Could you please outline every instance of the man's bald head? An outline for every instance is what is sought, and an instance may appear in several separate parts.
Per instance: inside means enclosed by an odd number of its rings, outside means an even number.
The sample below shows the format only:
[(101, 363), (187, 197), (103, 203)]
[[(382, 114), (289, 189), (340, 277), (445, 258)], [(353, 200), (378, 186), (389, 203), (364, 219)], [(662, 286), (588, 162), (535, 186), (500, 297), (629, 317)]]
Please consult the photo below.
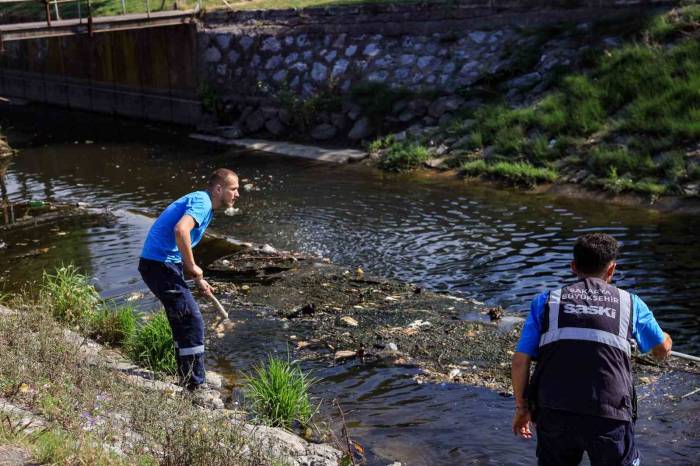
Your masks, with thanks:
[(233, 178), (238, 179), (238, 175), (233, 171), (229, 169), (223, 168), (219, 168), (214, 170), (210, 176), (207, 185), (210, 189), (217, 185), (225, 185)]

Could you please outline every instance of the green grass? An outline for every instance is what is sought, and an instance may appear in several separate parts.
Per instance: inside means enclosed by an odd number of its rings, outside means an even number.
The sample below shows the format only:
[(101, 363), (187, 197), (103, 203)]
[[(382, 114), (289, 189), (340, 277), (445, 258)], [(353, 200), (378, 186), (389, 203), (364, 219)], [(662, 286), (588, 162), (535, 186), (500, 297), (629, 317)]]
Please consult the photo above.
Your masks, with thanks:
[(482, 159), (466, 162), (462, 166), (462, 174), (470, 177), (482, 176), (508, 182), (515, 185), (532, 186), (545, 182), (551, 182), (555, 181), (557, 177), (557, 173), (551, 169), (543, 167), (537, 167), (525, 162), (498, 162), (490, 164)]
[(153, 371), (174, 374), (176, 370), (176, 363), (174, 351), (174, 346), (172, 334), (165, 312), (161, 311), (155, 314), (142, 325), (137, 328), (131, 336), (125, 343), (125, 347), (128, 355), (136, 363)]
[[(46, 313), (41, 305), (26, 297), (14, 297), (8, 306), (19, 311), (0, 319), (0, 376), (0, 396), (42, 417), (48, 423), (46, 433), (30, 434), (23, 429), (23, 424), (18, 418), (4, 417), (0, 425), (0, 444), (20, 445), (29, 449), (39, 464), (112, 465), (167, 465), (221, 466), (234, 464), (244, 466), (271, 464), (276, 460), (264, 446), (249, 442), (242, 431), (242, 422), (233, 419), (225, 412), (204, 410), (193, 405), (190, 398), (131, 384), (122, 374), (93, 359), (87, 360), (77, 345), (66, 342), (62, 324)], [(108, 447), (118, 443), (124, 455), (118, 458)]]
[(651, 38), (658, 41), (663, 41), (673, 39), (686, 34), (695, 34), (697, 38), (698, 23), (700, 23), (700, 5), (687, 5), (686, 7), (673, 10), (670, 14), (658, 16), (652, 21), (648, 28), (648, 33)]
[(246, 399), (252, 413), (262, 422), (268, 425), (276, 427), (291, 428), (295, 421), (304, 426), (309, 425), (316, 410), (310, 401), (309, 389), (316, 381), (305, 374), (297, 364), (290, 361), (288, 356), (287, 360), (278, 359), (269, 354), (267, 365), (260, 364), (254, 368), (253, 373), (248, 375), (245, 380)]
[[(534, 180), (552, 181), (554, 174), (547, 166), (559, 159), (566, 158), (565, 164), (578, 164), (575, 169), (586, 168), (599, 178), (597, 185), (614, 191), (627, 190), (655, 195), (671, 192), (671, 187), (694, 179), (695, 171), (686, 167), (682, 155), (688, 147), (694, 147), (700, 140), (700, 6), (693, 5), (675, 9), (652, 20), (648, 18), (634, 22), (636, 35), (625, 25), (624, 35), (631, 40), (621, 47), (603, 52), (596, 48), (600, 56), (585, 62), (595, 64), (594, 68), (561, 77), (555, 89), (530, 106), (519, 108), (509, 108), (496, 100), (463, 117), (464, 125), (457, 119), (449, 124), (450, 133), (459, 136), (479, 134), (479, 144), (468, 144), (460, 149), (473, 150), (484, 147), (493, 160), (509, 164), (496, 169), (496, 163), (467, 162), (467, 171), (529, 184)], [(456, 154), (456, 160), (472, 159), (476, 153)], [(530, 165), (544, 172), (528, 174)], [(673, 40), (672, 44), (663, 44), (660, 40)]]
[(379, 164), (380, 168), (389, 171), (402, 171), (412, 169), (418, 167), (428, 160), (430, 156), (427, 149), (419, 144), (407, 142), (395, 142), (388, 147), (380, 160)]
[(135, 334), (139, 317), (133, 308), (129, 307), (125, 307), (113, 309), (104, 307), (93, 312), (90, 319), (88, 335), (98, 342), (115, 346), (123, 346)]
[(79, 327), (82, 332), (100, 342), (123, 347), (130, 358), (136, 363), (156, 372), (174, 374), (176, 367), (172, 334), (166, 315), (162, 310), (141, 322), (138, 314), (131, 307), (110, 308), (100, 298), (95, 288), (89, 282), (88, 276), (82, 275), (74, 265), (65, 265), (57, 268), (53, 274), (45, 273), (40, 292), (40, 302), (51, 310), (53, 315), (58, 321)]
[(648, 155), (635, 154), (630, 152), (624, 147), (609, 148), (604, 146), (600, 146), (593, 149), (588, 158), (588, 164), (592, 170), (596, 175), (604, 177), (609, 175), (613, 169), (618, 174), (630, 176), (630, 174), (645, 175), (652, 175), (657, 167)]
[(369, 153), (376, 153), (383, 149), (387, 148), (395, 142), (393, 135), (389, 135), (384, 137), (378, 138), (374, 140), (369, 143), (367, 149)]
[(58, 267), (53, 274), (44, 272), (40, 293), (44, 301), (48, 303), (54, 317), (69, 324), (76, 324), (82, 326), (89, 320), (94, 310), (100, 305), (101, 301), (98, 293), (93, 285), (89, 283), (88, 277), (80, 273), (79, 269), (73, 265), (69, 264)]

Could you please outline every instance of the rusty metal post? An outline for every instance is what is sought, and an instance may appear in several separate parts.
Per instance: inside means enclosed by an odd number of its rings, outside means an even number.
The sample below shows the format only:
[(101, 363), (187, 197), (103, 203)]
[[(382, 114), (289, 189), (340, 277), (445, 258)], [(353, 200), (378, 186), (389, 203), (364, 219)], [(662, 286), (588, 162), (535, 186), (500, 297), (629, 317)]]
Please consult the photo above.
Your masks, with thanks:
[(91, 6), (91, 1), (87, 0), (88, 12), (88, 21), (87, 25), (88, 31), (89, 36), (92, 37), (93, 35), (93, 20)]
[(47, 25), (49, 27), (51, 27), (51, 22), (50, 7), (49, 0), (44, 0), (45, 9)]

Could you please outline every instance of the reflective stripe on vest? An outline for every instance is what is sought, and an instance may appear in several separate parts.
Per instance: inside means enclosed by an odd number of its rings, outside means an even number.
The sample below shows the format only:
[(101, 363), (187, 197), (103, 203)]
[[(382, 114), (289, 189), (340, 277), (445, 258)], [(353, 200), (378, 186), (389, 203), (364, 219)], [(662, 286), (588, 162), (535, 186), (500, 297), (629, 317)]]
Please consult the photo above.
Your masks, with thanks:
[[(549, 308), (548, 331), (541, 335), (539, 347), (561, 340), (575, 340), (592, 341), (604, 344), (624, 351), (628, 356), (631, 355), (630, 343), (628, 340), (628, 332), (631, 315), (631, 297), (629, 293), (618, 288), (619, 296), (619, 326), (616, 333), (596, 329), (576, 327), (569, 327), (559, 328), (560, 301), (562, 288), (551, 292), (548, 302)], [(604, 312), (603, 308), (600, 310), (590, 312)]]

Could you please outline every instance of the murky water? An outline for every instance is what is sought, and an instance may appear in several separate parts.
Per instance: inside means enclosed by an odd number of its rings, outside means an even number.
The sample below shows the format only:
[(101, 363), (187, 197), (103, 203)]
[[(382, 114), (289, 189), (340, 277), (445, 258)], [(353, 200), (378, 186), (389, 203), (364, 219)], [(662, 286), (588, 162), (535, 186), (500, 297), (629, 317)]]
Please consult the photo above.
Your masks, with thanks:
[[(141, 213), (156, 213), (175, 198), (200, 186), (213, 167), (228, 166), (237, 170), (251, 189), (242, 191), (237, 217), (217, 216), (211, 227), (240, 239), (324, 255), (334, 262), (442, 290), (458, 293), (523, 312), (535, 293), (567, 282), (572, 239), (586, 231), (606, 231), (618, 237), (623, 247), (617, 284), (640, 294), (651, 307), (664, 328), (674, 336), (679, 350), (700, 353), (700, 313), (694, 305), (700, 301), (700, 248), (697, 244), (698, 217), (662, 214), (647, 210), (468, 186), (458, 180), (411, 176), (389, 176), (359, 167), (324, 164), (202, 145), (162, 129), (142, 130), (134, 124), (70, 114), (65, 119), (41, 121), (42, 135), (31, 135), (29, 123), (39, 118), (15, 115), (16, 129), (9, 128), (10, 142), (24, 147), (8, 169), (4, 184), (9, 199), (81, 201), (109, 207), (118, 218), (113, 226), (58, 229), (46, 228), (21, 238), (0, 235), (6, 246), (0, 250), (0, 291), (40, 278), (42, 269), (69, 260), (88, 270), (105, 297), (143, 288), (134, 267), (151, 220)], [(406, 464), (533, 464), (535, 444), (514, 440), (509, 432), (512, 401), (489, 391), (460, 386), (416, 385), (411, 370), (394, 368), (342, 366), (316, 369), (324, 380), (317, 388), (318, 395), (341, 399), (352, 435), (366, 445), (372, 465), (398, 460)], [(236, 373), (268, 351), (283, 351), (286, 335), (281, 322), (252, 319), (241, 330), (241, 342), (228, 356), (210, 363)], [(647, 459), (660, 462), (670, 454), (650, 447), (670, 440), (654, 432), (640, 434), (640, 444), (648, 446)], [(676, 464), (692, 464), (700, 455), (698, 441), (682, 445)]]

